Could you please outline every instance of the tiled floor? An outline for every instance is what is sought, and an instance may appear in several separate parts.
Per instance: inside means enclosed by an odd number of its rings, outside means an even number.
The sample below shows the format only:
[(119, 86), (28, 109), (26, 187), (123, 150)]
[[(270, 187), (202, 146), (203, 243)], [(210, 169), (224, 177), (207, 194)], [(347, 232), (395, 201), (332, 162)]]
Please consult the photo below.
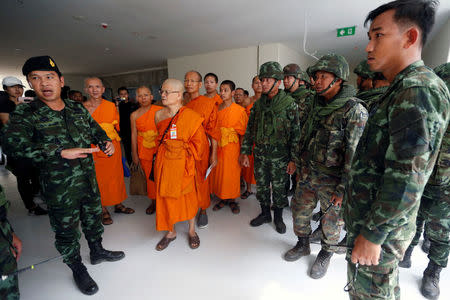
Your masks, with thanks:
[[(190, 250), (187, 240), (187, 223), (177, 225), (178, 237), (164, 252), (157, 252), (154, 247), (164, 233), (155, 231), (155, 217), (145, 215), (148, 199), (138, 196), (131, 196), (125, 203), (137, 210), (134, 215), (117, 215), (113, 213), (114, 224), (105, 227), (104, 246), (109, 249), (125, 250), (126, 258), (121, 261), (93, 266), (89, 264), (87, 242), (81, 238), (83, 259), (91, 275), (99, 285), (100, 291), (89, 299), (159, 299), (191, 299), (200, 300), (243, 299), (247, 300), (292, 299), (349, 299), (343, 288), (346, 283), (346, 263), (343, 255), (333, 257), (328, 274), (320, 280), (311, 279), (307, 274), (319, 250), (319, 245), (312, 245), (312, 255), (295, 262), (285, 262), (281, 256), (297, 241), (292, 231), (291, 212), (287, 209), (283, 212), (288, 229), (285, 235), (276, 234), (272, 223), (254, 229), (248, 225), (250, 219), (259, 214), (259, 206), (254, 196), (241, 201), (241, 214), (233, 215), (227, 206), (218, 213), (208, 209), (209, 227), (198, 231), (201, 241), (200, 249)], [(8, 199), (12, 202), (9, 218), (18, 236), (22, 239), (24, 248), (19, 268), (59, 255), (53, 245), (54, 239), (47, 216), (28, 216), (19, 197), (14, 176), (0, 167), (0, 182), (6, 189)], [(69, 269), (60, 261), (52, 261), (20, 275), (19, 280), (22, 299), (51, 300), (88, 299), (75, 286)], [(425, 254), (418, 247), (413, 254), (413, 268), (400, 271), (402, 299), (423, 299), (419, 291), (422, 274), (428, 262)], [(441, 275), (441, 299), (450, 299), (450, 272), (444, 270)]]

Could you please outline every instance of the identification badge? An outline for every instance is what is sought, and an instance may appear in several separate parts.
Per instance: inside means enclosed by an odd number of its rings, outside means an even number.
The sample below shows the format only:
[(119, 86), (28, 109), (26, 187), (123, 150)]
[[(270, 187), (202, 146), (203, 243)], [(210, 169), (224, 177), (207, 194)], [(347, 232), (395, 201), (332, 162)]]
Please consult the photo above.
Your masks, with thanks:
[(172, 124), (172, 126), (170, 130), (170, 139), (177, 139), (177, 133), (176, 124)]

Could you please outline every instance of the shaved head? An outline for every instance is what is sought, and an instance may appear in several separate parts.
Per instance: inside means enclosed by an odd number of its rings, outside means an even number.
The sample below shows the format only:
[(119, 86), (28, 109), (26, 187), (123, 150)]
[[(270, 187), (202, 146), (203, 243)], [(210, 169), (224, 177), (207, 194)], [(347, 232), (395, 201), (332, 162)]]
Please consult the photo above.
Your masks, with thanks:
[(186, 78), (188, 74), (193, 73), (197, 76), (197, 80), (201, 82), (202, 80), (202, 76), (199, 72), (194, 70), (189, 70), (191, 71), (186, 72), (185, 77)]
[(184, 87), (182, 82), (180, 80), (174, 79), (168, 78), (170, 79), (168, 79), (164, 81), (162, 86), (169, 87), (174, 91), (178, 91), (182, 93), (184, 91)]
[(97, 80), (102, 84), (100, 85), (104, 86), (102, 80), (100, 78), (96, 77), (88, 77), (84, 80), (84, 84), (86, 88), (87, 87), (90, 81), (97, 81)]

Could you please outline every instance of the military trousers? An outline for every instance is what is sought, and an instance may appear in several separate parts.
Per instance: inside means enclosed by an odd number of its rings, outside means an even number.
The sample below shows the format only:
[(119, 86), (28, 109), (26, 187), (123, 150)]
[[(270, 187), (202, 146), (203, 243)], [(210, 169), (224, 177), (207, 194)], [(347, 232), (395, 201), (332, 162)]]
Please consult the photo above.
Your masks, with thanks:
[[(399, 275), (398, 264), (399, 260), (398, 256), (389, 251), (389, 247), (382, 247), (382, 257), (377, 266), (365, 266), (359, 265), (356, 273), (356, 265), (351, 262), (351, 249), (347, 249), (346, 260), (348, 261), (347, 270), (347, 278), (349, 283), (349, 296), (351, 300), (382, 299), (391, 300), (400, 299)], [(357, 235), (354, 233), (349, 231), (347, 234), (347, 246), (353, 247)], [(397, 241), (392, 243), (404, 249), (409, 241), (406, 242), (406, 243)]]
[[(11, 274), (17, 270), (17, 265), (16, 260), (13, 255), (11, 249), (12, 234), (12, 230), (8, 222), (6, 220), (0, 222), (1, 231), (0, 236), (0, 275), (6, 275)], [(18, 275), (10, 275), (4, 279), (0, 278), (0, 299), (11, 300), (19, 299), (20, 297), (18, 282)]]
[(325, 251), (334, 252), (338, 251), (338, 246), (332, 246), (338, 244), (340, 237), (340, 233), (344, 225), (339, 207), (332, 205), (325, 214), (325, 212), (331, 204), (331, 196), (336, 192), (336, 188), (340, 181), (337, 177), (326, 175), (315, 170), (303, 167), (301, 171), (301, 177), (297, 184), (295, 195), (292, 200), (291, 205), (293, 220), (294, 233), (300, 237), (306, 237), (310, 235), (312, 231), (311, 226), (311, 220), (313, 211), (320, 201), (320, 208), (324, 215), (321, 220), (322, 240), (322, 247)]
[[(254, 171), (255, 175), (257, 192), (257, 198), (262, 206), (270, 206), (272, 198), (273, 206), (276, 208), (283, 208), (289, 205), (287, 197), (286, 184), (289, 180), (289, 176), (286, 171), (289, 160), (287, 155), (280, 155), (274, 156), (268, 151), (263, 153), (259, 152), (255, 149)], [(270, 186), (272, 190), (271, 194)]]
[(416, 234), (411, 244), (413, 246), (418, 244), (422, 230), (420, 222), (425, 223), (425, 235), (430, 241), (430, 248), (428, 258), (443, 268), (447, 266), (450, 249), (450, 185), (437, 185), (427, 184), (423, 193), (416, 223), (417, 227)]
[(69, 265), (79, 259), (80, 253), (80, 247), (79, 240), (81, 235), (79, 229), (79, 224), (81, 220), (81, 227), (87, 241), (90, 242), (100, 241), (104, 230), (101, 220), (102, 208), (98, 188), (93, 188), (88, 177), (81, 174), (76, 176), (70, 176), (69, 185), (64, 185), (64, 189), (51, 182), (44, 185), (42, 189), (44, 198), (47, 204), (50, 222), (52, 229), (55, 233), (55, 247), (64, 257), (64, 262)]

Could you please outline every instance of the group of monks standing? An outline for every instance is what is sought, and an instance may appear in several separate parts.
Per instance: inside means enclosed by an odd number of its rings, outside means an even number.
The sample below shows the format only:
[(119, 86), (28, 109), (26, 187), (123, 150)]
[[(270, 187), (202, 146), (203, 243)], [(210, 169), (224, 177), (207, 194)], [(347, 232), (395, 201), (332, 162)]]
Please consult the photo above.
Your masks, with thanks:
[[(152, 104), (153, 96), (150, 87), (142, 86), (136, 90), (136, 97), (139, 107), (130, 116), (132, 160), (134, 165), (139, 165), (143, 170), (147, 179), (147, 196), (152, 201), (146, 213), (151, 214), (156, 211), (156, 230), (167, 232), (157, 245), (156, 250), (164, 250), (176, 237), (175, 224), (182, 221), (189, 221), (189, 246), (193, 249), (200, 247), (200, 239), (195, 230), (195, 222), (200, 229), (208, 225), (207, 209), (211, 203), (211, 193), (221, 200), (212, 208), (217, 211), (228, 204), (233, 214), (238, 214), (241, 210), (235, 199), (240, 197), (244, 199), (252, 194), (251, 185), (256, 183), (253, 168), (253, 157), (250, 157), (250, 167), (242, 167), (239, 163), (240, 147), (253, 103), (260, 98), (262, 91), (261, 82), (256, 75), (251, 83), (255, 94), (251, 97), (234, 97), (236, 87), (233, 81), (225, 80), (219, 86), (217, 75), (209, 73), (203, 77), (198, 71), (190, 71), (185, 74), (184, 84), (177, 79), (168, 79), (163, 83), (159, 92), (161, 96), (161, 103)], [(101, 98), (105, 88), (101, 80), (95, 77), (85, 79), (85, 89), (89, 96), (83, 104), (93, 117), (105, 131), (117, 150), (111, 157), (101, 152), (94, 153), (95, 170), (102, 202), (102, 221), (105, 226), (114, 222), (106, 206), (113, 206), (116, 213), (133, 214), (134, 210), (121, 204), (127, 197), (123, 175), (119, 130), (119, 114), (114, 104)], [(241, 175), (246, 184), (246, 190), (241, 197)], [(204, 81), (206, 95), (199, 93)], [(241, 88), (238, 93), (244, 92)]]

